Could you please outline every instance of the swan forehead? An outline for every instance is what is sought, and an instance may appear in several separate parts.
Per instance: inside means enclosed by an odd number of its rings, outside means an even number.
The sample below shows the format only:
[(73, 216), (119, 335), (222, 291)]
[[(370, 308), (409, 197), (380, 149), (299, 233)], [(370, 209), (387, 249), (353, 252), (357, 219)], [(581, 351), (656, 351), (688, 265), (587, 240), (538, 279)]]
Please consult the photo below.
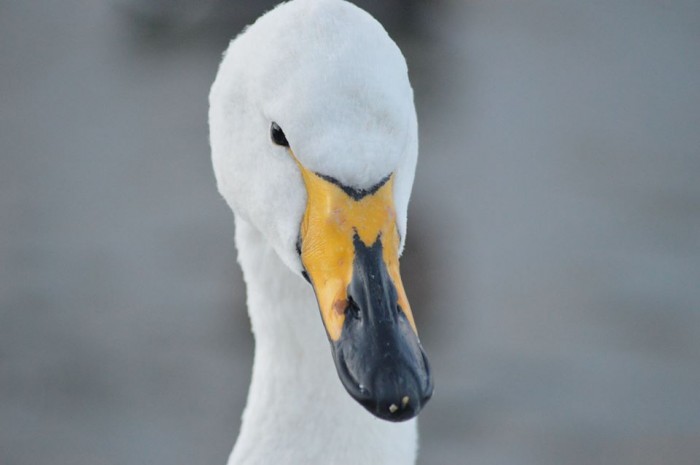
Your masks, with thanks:
[(403, 55), (379, 23), (368, 14), (347, 2), (335, 0), (298, 0), (279, 7), (250, 29), (256, 29), (254, 43), (260, 52), (252, 78), (259, 91), (258, 98), (265, 117), (280, 124), (299, 159), (309, 169), (332, 176), (344, 183), (360, 187), (371, 185), (396, 169), (409, 141), (415, 115), (412, 92)]

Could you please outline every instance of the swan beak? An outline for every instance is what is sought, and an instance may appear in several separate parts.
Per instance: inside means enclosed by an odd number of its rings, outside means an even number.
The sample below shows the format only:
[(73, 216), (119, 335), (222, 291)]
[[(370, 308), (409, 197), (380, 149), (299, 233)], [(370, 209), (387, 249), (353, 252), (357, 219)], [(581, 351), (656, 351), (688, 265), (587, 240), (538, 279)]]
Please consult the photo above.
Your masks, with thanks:
[(361, 190), (345, 186), (333, 178), (307, 170), (298, 162), (307, 189), (308, 199), (301, 227), (298, 248), (306, 278), (313, 285), (340, 379), (349, 394), (377, 417), (391, 421), (402, 421), (415, 417), (432, 394), (432, 382), (428, 362), (420, 342), (411, 309), (400, 277), (398, 257), (400, 242), (393, 199), (393, 175), (388, 176), (372, 188)]

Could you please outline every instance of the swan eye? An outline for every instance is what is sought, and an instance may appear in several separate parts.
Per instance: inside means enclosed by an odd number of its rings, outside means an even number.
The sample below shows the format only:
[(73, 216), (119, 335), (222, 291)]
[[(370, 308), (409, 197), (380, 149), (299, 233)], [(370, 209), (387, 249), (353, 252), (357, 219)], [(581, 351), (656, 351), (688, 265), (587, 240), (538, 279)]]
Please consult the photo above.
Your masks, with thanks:
[(284, 133), (278, 124), (272, 121), (270, 132), (271, 140), (277, 145), (285, 147), (289, 147), (289, 142), (288, 142)]

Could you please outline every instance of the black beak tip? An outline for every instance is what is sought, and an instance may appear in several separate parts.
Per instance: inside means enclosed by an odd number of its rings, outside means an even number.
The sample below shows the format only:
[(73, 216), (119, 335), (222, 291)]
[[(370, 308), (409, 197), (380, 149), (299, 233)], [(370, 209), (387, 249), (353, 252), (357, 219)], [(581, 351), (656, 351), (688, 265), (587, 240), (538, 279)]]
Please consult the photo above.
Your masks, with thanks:
[(373, 374), (369, 376), (366, 385), (359, 383), (351, 373), (342, 355), (335, 360), (342, 383), (350, 395), (367, 410), (375, 416), (386, 421), (400, 422), (415, 418), (432, 396), (433, 390), (433, 385), (428, 364), (422, 349), (423, 367), (411, 367), (404, 365), (396, 365), (377, 367)]
[(368, 395), (355, 399), (361, 404), (372, 414), (381, 419), (394, 422), (401, 422), (416, 417), (423, 407), (428, 401), (432, 394), (432, 386), (428, 392), (420, 390), (416, 384), (410, 385), (402, 385), (389, 380), (380, 380), (374, 384), (373, 390), (367, 393)]
[(394, 396), (382, 398), (368, 402), (366, 401), (362, 402), (366, 409), (379, 418), (387, 421), (396, 422), (402, 422), (416, 417), (422, 408), (429, 399), (429, 396), (421, 396), (412, 397), (408, 394), (401, 397)]
[(364, 404), (367, 409), (377, 417), (388, 421), (397, 422), (405, 421), (415, 417), (425, 405), (432, 395), (432, 382), (426, 372), (412, 370), (407, 368), (401, 367), (397, 368), (384, 370), (375, 374), (373, 384), (372, 401)]

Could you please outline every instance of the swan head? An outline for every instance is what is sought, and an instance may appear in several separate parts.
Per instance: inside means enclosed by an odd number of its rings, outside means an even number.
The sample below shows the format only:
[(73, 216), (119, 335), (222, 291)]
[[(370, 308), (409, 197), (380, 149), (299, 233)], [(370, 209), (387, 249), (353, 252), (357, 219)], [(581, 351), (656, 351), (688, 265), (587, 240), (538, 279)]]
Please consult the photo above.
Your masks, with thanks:
[(406, 214), (417, 158), (417, 124), (412, 92), (403, 55), (378, 22), (358, 8), (342, 0), (292, 0), (268, 12), (230, 43), (211, 90), (209, 120), (213, 163), (219, 191), (236, 214), (260, 231), (286, 266), (313, 287), (339, 376), (348, 393), (377, 417), (399, 422), (414, 417), (432, 395), (432, 380), (398, 268), (406, 231)]

